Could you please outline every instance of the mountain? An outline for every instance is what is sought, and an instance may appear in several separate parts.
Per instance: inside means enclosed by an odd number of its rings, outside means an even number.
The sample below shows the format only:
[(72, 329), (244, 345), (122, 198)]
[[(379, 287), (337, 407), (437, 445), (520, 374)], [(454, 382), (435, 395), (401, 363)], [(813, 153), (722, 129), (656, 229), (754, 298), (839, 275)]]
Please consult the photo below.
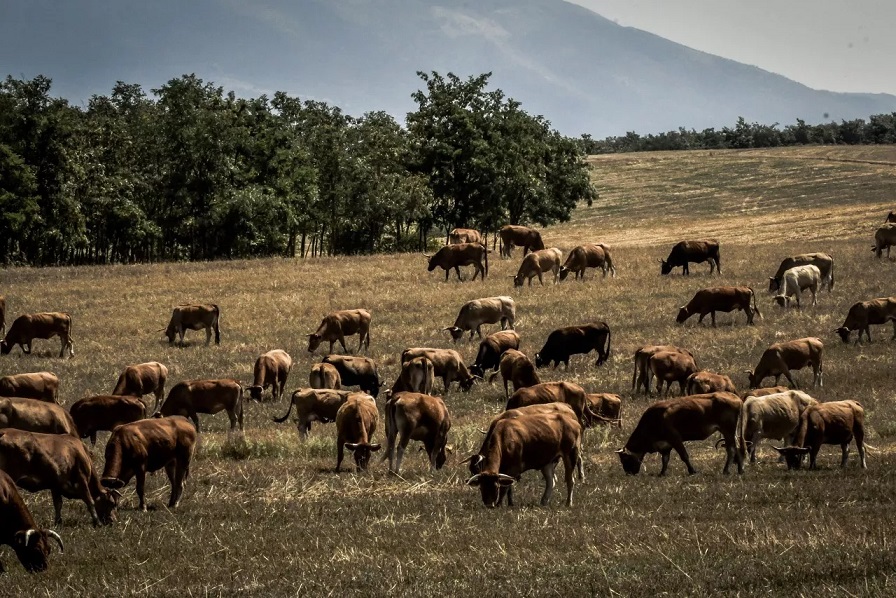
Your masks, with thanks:
[(260, 0), (154, 0), (150, 2), (130, 0), (11, 0), (0, 5), (0, 74), (31, 77), (41, 73), (54, 79), (54, 92), (80, 104), (93, 94), (108, 94), (116, 80), (140, 83), (147, 90), (184, 73), (191, 73), (247, 97), (282, 90), (303, 98), (328, 101), (357, 116), (368, 110), (386, 110), (400, 119), (416, 106), (409, 96), (422, 85), (415, 71), (453, 72), (463, 77), (492, 71), (491, 83), (519, 101), (528, 112), (545, 115), (564, 134), (621, 135), (630, 130), (645, 133), (675, 129), (732, 126), (740, 115), (750, 122), (792, 124), (799, 117), (810, 123), (857, 118), (896, 111), (896, 95), (821, 92), (761, 69), (700, 52), (643, 31), (619, 25), (584, 8), (559, 0)]

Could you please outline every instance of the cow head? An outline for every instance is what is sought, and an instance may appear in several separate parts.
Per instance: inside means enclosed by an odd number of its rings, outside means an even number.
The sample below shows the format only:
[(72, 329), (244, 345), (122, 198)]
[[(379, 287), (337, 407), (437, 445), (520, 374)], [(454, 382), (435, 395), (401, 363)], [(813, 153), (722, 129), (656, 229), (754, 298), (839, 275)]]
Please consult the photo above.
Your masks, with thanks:
[(620, 459), (623, 468), (626, 474), (631, 475), (637, 475), (639, 472), (641, 467), (643, 456), (639, 457), (639, 456), (628, 451), (628, 450), (624, 448), (616, 451)]
[(357, 466), (361, 471), (366, 470), (370, 459), (371, 453), (380, 450), (381, 446), (380, 444), (359, 443), (344, 443), (345, 448), (352, 452)]
[(790, 298), (786, 296), (782, 295), (777, 295), (773, 297), (773, 302), (780, 307), (787, 307), (790, 302)]
[(691, 316), (686, 306), (682, 306), (679, 310), (678, 314), (676, 318), (676, 323), (682, 324)]
[(522, 275), (518, 274), (519, 275), (514, 275), (512, 276), (515, 288), (522, 287), (524, 283), (524, 278)]
[(117, 489), (106, 489), (104, 488), (95, 500), (95, 507), (99, 521), (104, 525), (109, 525), (114, 523), (117, 519), (117, 509), (119, 500), (122, 495)]
[(470, 486), (478, 486), (480, 490), (483, 502), (487, 507), (492, 508), (496, 507), (502, 495), (501, 490), (508, 488), (515, 483), (515, 479), (508, 475), (500, 473), (477, 473), (466, 482)]
[(308, 334), (309, 342), (308, 349), (309, 354), (314, 351), (318, 348), (320, 344), (322, 339), (321, 335), (316, 333)]
[(12, 348), (12, 344), (3, 339), (0, 343), (0, 354), (5, 355), (9, 354)]
[(460, 339), (461, 339), (465, 331), (455, 325), (450, 327), (446, 327), (442, 330), (448, 330), (452, 338), (455, 343)]
[(423, 255), (428, 261), (428, 266), (427, 271), (432, 272), (438, 265), (438, 261), (435, 259), (437, 255), (429, 255), (424, 253)]
[(443, 445), (438, 451), (436, 458), (435, 466), (437, 470), (442, 468), (447, 460), (447, 455), (452, 452), (453, 448), (448, 445)]
[(850, 335), (850, 329), (844, 326), (843, 326), (833, 331), (839, 335), (841, 339), (844, 344), (848, 344)]
[(661, 266), (661, 274), (663, 275), (667, 275), (671, 272), (673, 267), (672, 264), (664, 260), (660, 260)]
[(477, 377), (482, 378), (484, 375), (484, 368), (478, 364), (474, 364), (468, 367), (471, 374)]
[(262, 398), (263, 387), (259, 385), (251, 385), (244, 388), (249, 394), (251, 399), (256, 401), (261, 402)]
[(786, 447), (784, 448), (772, 447), (783, 457), (789, 470), (801, 469), (803, 458), (809, 451), (809, 448), (799, 447)]
[(459, 385), (462, 391), (466, 392), (470, 391), (473, 385), (477, 380), (481, 379), (481, 377), (477, 375), (472, 375), (467, 378), (458, 380)]
[(754, 389), (758, 388), (761, 382), (756, 376), (752, 370), (745, 370), (745, 373), (747, 373), (749, 382), (749, 388)]
[(169, 344), (173, 344), (175, 341), (177, 331), (173, 323), (173, 322), (168, 324), (168, 325), (163, 331), (164, 336), (168, 339)]
[(60, 551), (65, 552), (60, 535), (52, 530), (27, 529), (15, 533), (12, 546), (20, 562), (27, 571), (31, 573), (41, 572), (47, 569), (50, 550), (50, 539), (55, 540), (59, 545)]
[(535, 353), (535, 364), (536, 368), (541, 368), (548, 364), (550, 360), (542, 357), (541, 353)]
[(563, 266), (560, 269), (559, 273), (560, 279), (561, 281), (566, 280), (570, 272), (570, 271), (567, 267)]
[(769, 281), (768, 292), (771, 293), (777, 291), (780, 287), (780, 279), (773, 277), (769, 277)]

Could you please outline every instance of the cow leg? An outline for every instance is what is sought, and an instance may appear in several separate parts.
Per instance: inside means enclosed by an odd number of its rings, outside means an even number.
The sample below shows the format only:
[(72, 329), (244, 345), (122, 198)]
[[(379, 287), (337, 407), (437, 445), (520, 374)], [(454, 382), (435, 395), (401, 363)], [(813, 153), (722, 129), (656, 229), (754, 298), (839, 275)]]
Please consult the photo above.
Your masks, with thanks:
[(21, 347), (24, 354), (29, 355), (31, 354), (31, 344), (30, 342), (26, 344), (21, 344)]
[(136, 490), (139, 501), (139, 509), (145, 512), (147, 509), (145, 501), (145, 489), (146, 471), (141, 468), (136, 473)]
[(816, 463), (817, 456), (820, 449), (821, 445), (817, 445), (810, 448), (810, 460), (809, 469), (812, 470), (816, 469), (817, 466)]
[[(52, 491), (52, 499), (54, 508), (55, 516), (54, 521), (54, 525), (62, 525), (62, 519), (61, 515), (63, 500), (62, 494), (58, 491)], [(95, 512), (94, 515), (95, 518)]]
[(448, 269), (445, 269), (445, 281), (446, 283), (449, 279), (450, 273), (450, 268), (446, 268)]
[(545, 481), (545, 489), (541, 501), (541, 506), (548, 506), (554, 485), (554, 475), (557, 461), (553, 461), (545, 466), (541, 471)]
[(577, 451), (573, 450), (569, 455), (564, 456), (564, 464), (565, 480), (567, 491), (566, 506), (571, 508), (572, 504), (573, 494), (575, 483), (575, 475), (577, 463), (581, 461), (578, 455)]
[(184, 486), (185, 479), (188, 474), (188, 467), (182, 465), (179, 459), (173, 463), (169, 463), (166, 467), (166, 471), (171, 485), (171, 492), (168, 505), (169, 508), (173, 509), (177, 507), (181, 498)]
[(751, 464), (756, 464), (756, 456), (761, 437), (757, 430), (753, 435), (750, 441), (751, 445), (750, 452), (750, 460)]
[(697, 474), (696, 470), (690, 462), (689, 456), (683, 443), (680, 438), (676, 438), (671, 441), (673, 447), (687, 467), (689, 475)]
[(842, 457), (841, 458), (841, 465), (840, 463), (841, 468), (845, 468), (847, 466), (849, 453), (849, 443), (842, 443), (841, 446)]
[(858, 451), (860, 460), (860, 464), (862, 469), (866, 469), (867, 468), (865, 452), (864, 439), (864, 431), (862, 427), (856, 426), (854, 430), (854, 437), (855, 441)]
[(665, 476), (669, 462), (671, 454), (671, 449), (663, 451), (660, 452), (661, 456), (661, 470), (658, 476)]
[(500, 506), (506, 497), (507, 504), (508, 508), (513, 506), (512, 485), (508, 486), (500, 486), (499, 493), (498, 506)]
[(723, 470), (723, 474), (728, 474), (730, 465), (734, 461), (736, 462), (739, 474), (743, 474), (743, 459), (738, 449), (737, 451), (735, 434), (732, 434), (727, 435), (723, 434), (726, 452), (727, 453), (725, 466)]
[(344, 456), (344, 444), (339, 437), (337, 438), (337, 463), (335, 468), (335, 472), (340, 473), (341, 464), (343, 460)]
[[(342, 348), (343, 352), (343, 353), (348, 354), (347, 345), (346, 347), (344, 335), (340, 334), (338, 338), (338, 340)], [(359, 345), (359, 354), (360, 352), (360, 343)], [(331, 354), (332, 352), (332, 347), (331, 349)]]
[(714, 310), (710, 312), (711, 318), (711, 323), (712, 327), (716, 327), (716, 323), (715, 310)]
[(689, 275), (689, 265), (686, 261), (683, 267), (683, 275)]
[(190, 414), (189, 416), (191, 420), (192, 420), (197, 431), (197, 435), (200, 431), (200, 425), (199, 421), (198, 414), (194, 412), (194, 413)]
[[(408, 444), (410, 440), (410, 435), (401, 434), (398, 445), (395, 466), (394, 473), (398, 473), (400, 470), (402, 460)], [(391, 469), (391, 463), (390, 465), (390, 471)]]
[(206, 327), (205, 329), (206, 335), (206, 346), (208, 346), (209, 345), (211, 340), (212, 332), (210, 327)]
[(463, 281), (459, 268), (459, 266), (454, 266), (454, 269), (456, 273), (456, 275), (459, 281)]

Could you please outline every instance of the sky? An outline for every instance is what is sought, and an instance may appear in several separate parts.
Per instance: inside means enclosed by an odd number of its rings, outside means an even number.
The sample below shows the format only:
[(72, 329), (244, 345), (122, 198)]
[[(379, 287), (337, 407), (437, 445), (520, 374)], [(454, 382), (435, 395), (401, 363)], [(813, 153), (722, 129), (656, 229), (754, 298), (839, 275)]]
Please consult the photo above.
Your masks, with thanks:
[(896, 0), (567, 0), (590, 9), (619, 24), (644, 30), (696, 49), (758, 67), (787, 77), (816, 89), (844, 92), (881, 92), (896, 95)]

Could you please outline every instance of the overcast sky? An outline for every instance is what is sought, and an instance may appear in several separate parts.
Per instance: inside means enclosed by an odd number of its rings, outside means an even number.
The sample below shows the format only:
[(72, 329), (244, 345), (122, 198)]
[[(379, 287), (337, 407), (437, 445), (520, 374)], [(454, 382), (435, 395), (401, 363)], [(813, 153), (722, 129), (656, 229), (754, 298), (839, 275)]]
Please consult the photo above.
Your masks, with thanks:
[(623, 25), (645, 30), (693, 48), (772, 71), (817, 89), (846, 92), (883, 92), (896, 94), (896, 0), (568, 0), (592, 10)]

